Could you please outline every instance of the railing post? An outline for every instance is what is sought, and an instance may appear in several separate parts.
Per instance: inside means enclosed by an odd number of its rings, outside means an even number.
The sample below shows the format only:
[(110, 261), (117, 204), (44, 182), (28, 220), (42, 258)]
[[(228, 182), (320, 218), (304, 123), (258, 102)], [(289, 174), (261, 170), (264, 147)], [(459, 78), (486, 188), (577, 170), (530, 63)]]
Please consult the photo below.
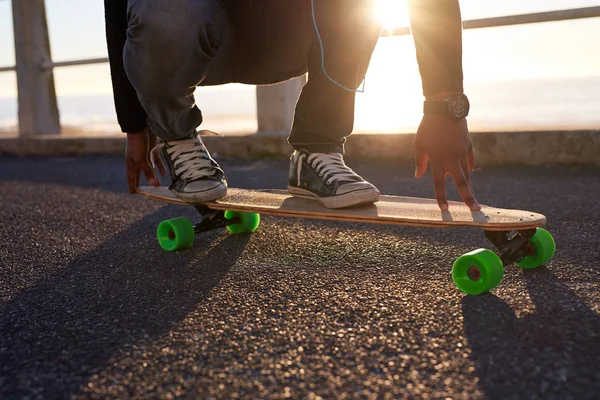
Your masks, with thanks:
[(266, 86), (257, 86), (257, 112), (258, 132), (275, 132), (288, 133), (292, 124), (295, 106), (300, 92), (306, 81), (306, 75), (282, 83)]
[(14, 34), (18, 95), (18, 115), (20, 135), (45, 134), (60, 134), (61, 130), (52, 68), (43, 68), (42, 66), (52, 63), (44, 0), (12, 0)]

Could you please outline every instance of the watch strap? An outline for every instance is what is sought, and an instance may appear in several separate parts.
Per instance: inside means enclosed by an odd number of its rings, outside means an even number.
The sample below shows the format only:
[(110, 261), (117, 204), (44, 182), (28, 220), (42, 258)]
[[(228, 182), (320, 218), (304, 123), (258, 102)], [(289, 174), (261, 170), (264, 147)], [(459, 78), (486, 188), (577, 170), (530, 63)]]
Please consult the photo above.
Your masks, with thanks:
[(443, 101), (425, 101), (423, 104), (423, 113), (430, 115), (448, 115), (448, 107), (447, 102)]
[(455, 95), (451, 95), (442, 101), (425, 101), (423, 107), (424, 114), (435, 115), (439, 115), (458, 119), (466, 117), (469, 113), (470, 105), (467, 97), (463, 94), (459, 94)]

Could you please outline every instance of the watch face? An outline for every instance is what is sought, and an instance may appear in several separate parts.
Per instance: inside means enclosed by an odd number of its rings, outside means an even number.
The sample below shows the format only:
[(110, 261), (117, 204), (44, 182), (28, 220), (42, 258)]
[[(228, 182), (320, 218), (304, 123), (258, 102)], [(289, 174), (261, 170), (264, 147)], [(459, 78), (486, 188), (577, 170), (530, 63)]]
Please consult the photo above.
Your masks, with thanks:
[(448, 105), (450, 113), (456, 118), (465, 118), (468, 113), (469, 109), (469, 105), (468, 101), (465, 96), (451, 96), (448, 101)]

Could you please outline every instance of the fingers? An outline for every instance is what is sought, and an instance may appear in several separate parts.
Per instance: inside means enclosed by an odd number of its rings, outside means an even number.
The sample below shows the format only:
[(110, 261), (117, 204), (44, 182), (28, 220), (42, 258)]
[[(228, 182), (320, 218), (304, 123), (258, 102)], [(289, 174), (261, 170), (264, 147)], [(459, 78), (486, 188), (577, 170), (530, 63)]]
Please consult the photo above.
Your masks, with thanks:
[(462, 162), (461, 160), (462, 167), (462, 171), (466, 179), (468, 184), (471, 191), (473, 191), (472, 187), (471, 176), (468, 164), (468, 160), (463, 158)]
[(156, 165), (162, 177), (166, 175), (166, 169), (163, 162), (161, 158), (157, 158)]
[(153, 166), (151, 162), (151, 158), (152, 152), (156, 143), (156, 137), (153, 135), (151, 133), (146, 143), (145, 154), (145, 158), (138, 163), (147, 181), (150, 186), (159, 186), (159, 180), (157, 176), (156, 171)]
[(446, 192), (445, 179), (445, 173), (444, 169), (438, 166), (432, 165), (432, 172), (434, 183), (434, 188), (436, 199), (441, 210), (447, 210), (448, 208)]
[(136, 165), (136, 188), (140, 186), (141, 176), (141, 170), (139, 166), (140, 165)]
[(473, 211), (477, 211), (481, 209), (481, 207), (478, 203), (474, 194), (472, 182), (471, 177), (471, 173), (473, 169), (472, 165), (472, 148), (470, 148), (470, 156), (465, 160), (463, 157), (462, 165), (463, 173), (467, 181), (470, 192), (474, 200), (474, 203), (466, 203)]
[(126, 162), (126, 173), (128, 184), (128, 189), (130, 193), (134, 193), (138, 185), (139, 179), (139, 170), (136, 166), (133, 160), (128, 159)]
[(166, 169), (162, 160), (160, 151), (158, 150), (154, 150), (154, 146), (155, 147), (157, 143), (157, 139), (155, 135), (151, 135), (149, 141), (149, 148), (151, 152), (153, 152), (154, 157), (150, 159), (154, 159), (154, 165), (152, 165), (153, 168), (158, 169), (158, 170), (162, 177), (166, 175)]
[(470, 178), (467, 170), (466, 175), (462, 168), (457, 166), (451, 174), (455, 184), (458, 190), (461, 197), (465, 203), (471, 210), (476, 211), (480, 210), (481, 206), (477, 202), (473, 193), (470, 182)]
[(472, 143), (469, 144), (468, 153), (468, 171), (472, 173), (473, 171), (474, 173), (474, 154), (473, 147)]
[(143, 162), (145, 163), (141, 163), (141, 168), (144, 175), (150, 186), (157, 186), (159, 185), (155, 170), (152, 168), (148, 162)]
[(157, 151), (155, 154), (154, 161), (155, 159), (155, 167), (159, 169), (158, 170), (162, 177), (166, 175), (166, 169), (163, 162), (159, 152)]
[(428, 162), (428, 158), (426, 153), (423, 147), (422, 148), (416, 141), (414, 145), (415, 155), (415, 165), (416, 163), (415, 176), (417, 178), (421, 178), (425, 174), (427, 167)]

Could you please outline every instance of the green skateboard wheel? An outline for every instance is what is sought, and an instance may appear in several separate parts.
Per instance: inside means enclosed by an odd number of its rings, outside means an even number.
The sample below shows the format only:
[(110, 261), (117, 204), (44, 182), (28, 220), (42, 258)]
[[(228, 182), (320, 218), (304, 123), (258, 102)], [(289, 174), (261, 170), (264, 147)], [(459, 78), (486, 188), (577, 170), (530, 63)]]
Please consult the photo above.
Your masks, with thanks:
[(548, 262), (554, 256), (556, 249), (555, 241), (549, 232), (541, 228), (537, 228), (536, 233), (529, 240), (527, 247), (528, 254), (517, 264), (520, 268), (527, 269), (534, 269)]
[(486, 249), (479, 249), (463, 255), (454, 262), (452, 272), (452, 278), (457, 287), (463, 292), (470, 295), (477, 295), (488, 291), (496, 287), (501, 282), (504, 272), (504, 267), (499, 257), (493, 251)]
[(228, 210), (224, 212), (224, 217), (229, 220), (235, 218), (235, 217), (239, 218), (240, 222), (232, 225), (228, 225), (227, 228), (231, 233), (236, 234), (248, 232), (252, 232), (256, 230), (260, 224), (260, 215), (256, 213), (241, 212)]
[(194, 240), (194, 228), (191, 222), (186, 218), (182, 217), (163, 221), (157, 226), (157, 236), (160, 247), (167, 251), (174, 251), (180, 249), (191, 247)]

